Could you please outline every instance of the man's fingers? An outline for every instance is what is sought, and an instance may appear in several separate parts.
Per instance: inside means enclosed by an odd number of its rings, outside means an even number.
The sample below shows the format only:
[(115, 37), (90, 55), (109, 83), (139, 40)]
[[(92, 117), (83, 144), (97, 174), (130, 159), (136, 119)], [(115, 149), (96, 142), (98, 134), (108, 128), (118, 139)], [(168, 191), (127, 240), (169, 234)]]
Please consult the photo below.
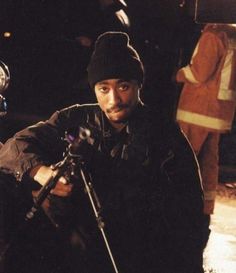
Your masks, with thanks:
[(52, 189), (50, 193), (56, 195), (63, 197), (69, 196), (71, 194), (73, 186), (72, 184), (66, 184), (68, 183), (64, 177), (61, 177), (57, 183), (54, 189)]
[(59, 178), (58, 182), (62, 183), (63, 184), (68, 184), (69, 182), (65, 179), (66, 178), (62, 176), (62, 177)]

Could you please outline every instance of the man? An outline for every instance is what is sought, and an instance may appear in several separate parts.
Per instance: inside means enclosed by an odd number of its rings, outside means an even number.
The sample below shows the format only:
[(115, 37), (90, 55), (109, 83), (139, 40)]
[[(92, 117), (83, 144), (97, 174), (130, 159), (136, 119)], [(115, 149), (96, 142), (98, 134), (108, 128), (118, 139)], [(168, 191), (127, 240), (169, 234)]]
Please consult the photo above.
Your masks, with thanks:
[[(213, 214), (218, 180), (218, 155), (220, 134), (228, 132), (231, 128), (235, 110), (236, 92), (236, 80), (235, 76), (236, 70), (236, 25), (208, 24), (205, 27), (191, 59), (191, 63), (178, 71), (176, 78), (178, 82), (184, 82), (184, 86), (180, 98), (177, 113), (177, 120), (188, 138), (198, 158), (203, 181), (204, 199), (204, 212), (207, 226), (210, 222), (210, 215)], [(205, 239), (208, 240), (208, 234)]]
[[(76, 140), (85, 130), (89, 132), (88, 137), (81, 141), (76, 150), (85, 163), (101, 206), (100, 212), (105, 224), (105, 230), (118, 272), (127, 273), (181, 273), (188, 272), (197, 273), (202, 272), (202, 230), (203, 208), (201, 182), (195, 157), (188, 143), (176, 125), (159, 121), (157, 115), (141, 102), (139, 94), (143, 81), (143, 66), (138, 54), (130, 44), (128, 35), (121, 32), (108, 32), (101, 35), (96, 41), (95, 48), (88, 67), (88, 78), (91, 88), (95, 90), (98, 104), (82, 105), (75, 105), (54, 113), (50, 119), (25, 129), (6, 142), (0, 153), (0, 168), (5, 175), (10, 177), (10, 185), (14, 185), (12, 177), (17, 180), (16, 184), (20, 190), (20, 196), (24, 196), (21, 207), (30, 198), (31, 190), (43, 185), (57, 172), (49, 166), (63, 159), (65, 144), (62, 140), (66, 132), (68, 137)], [(74, 178), (64, 174), (59, 180), (42, 206), (46, 213), (40, 210), (34, 217), (25, 229), (21, 228), (20, 234), (6, 253), (6, 272), (17, 273), (20, 266), (25, 269), (20, 272), (60, 272), (106, 273), (115, 272), (93, 215), (80, 177)], [(55, 231), (45, 215), (54, 223)], [(11, 257), (15, 262), (9, 264)], [(34, 184), (28, 177), (34, 178)]]

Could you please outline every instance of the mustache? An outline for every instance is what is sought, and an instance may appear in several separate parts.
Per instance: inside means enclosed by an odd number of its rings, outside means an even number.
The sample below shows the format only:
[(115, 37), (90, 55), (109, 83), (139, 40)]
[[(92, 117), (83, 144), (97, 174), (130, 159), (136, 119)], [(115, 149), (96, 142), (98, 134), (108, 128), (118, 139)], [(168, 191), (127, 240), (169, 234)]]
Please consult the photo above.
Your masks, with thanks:
[(128, 104), (119, 104), (117, 105), (116, 105), (112, 107), (107, 109), (107, 113), (116, 112), (117, 110), (117, 112), (124, 109), (128, 108)]

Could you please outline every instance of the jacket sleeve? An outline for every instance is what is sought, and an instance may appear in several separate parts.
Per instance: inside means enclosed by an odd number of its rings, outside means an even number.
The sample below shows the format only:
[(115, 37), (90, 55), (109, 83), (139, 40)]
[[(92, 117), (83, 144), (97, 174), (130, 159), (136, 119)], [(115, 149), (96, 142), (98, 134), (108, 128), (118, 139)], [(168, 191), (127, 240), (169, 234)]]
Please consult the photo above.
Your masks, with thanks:
[(0, 171), (9, 174), (14, 175), (17, 181), (21, 181), (24, 174), (32, 168), (40, 164), (49, 165), (58, 161), (62, 156), (64, 148), (62, 139), (64, 136), (65, 131), (79, 121), (80, 114), (77, 110), (77, 106), (67, 108), (56, 112), (51, 116), (49, 120), (40, 122), (24, 129), (17, 133), (4, 144), (0, 151)]
[(222, 56), (223, 49), (223, 45), (219, 37), (215, 34), (210, 32), (205, 32), (207, 33), (203, 33), (196, 47), (191, 60), (190, 64), (180, 69), (177, 74), (176, 79), (179, 82), (186, 82), (194, 84), (199, 84), (207, 82), (215, 73), (219, 64), (219, 61)]
[(203, 244), (203, 195), (200, 174), (196, 158), (187, 140), (179, 131), (173, 140), (173, 144), (169, 154), (169, 160), (167, 160), (163, 166), (163, 171), (167, 178), (167, 183), (163, 186), (165, 194), (165, 216), (169, 237), (171, 237), (172, 245), (171, 243), (169, 254), (176, 262), (176, 268), (184, 268), (189, 270), (179, 272), (201, 272)]

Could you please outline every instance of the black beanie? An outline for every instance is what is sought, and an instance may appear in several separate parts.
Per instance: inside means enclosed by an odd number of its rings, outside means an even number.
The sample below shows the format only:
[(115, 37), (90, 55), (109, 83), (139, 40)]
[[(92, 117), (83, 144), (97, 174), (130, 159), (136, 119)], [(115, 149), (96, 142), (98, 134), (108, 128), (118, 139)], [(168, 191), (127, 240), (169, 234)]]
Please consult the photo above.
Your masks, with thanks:
[(129, 41), (129, 37), (126, 33), (122, 32), (105, 32), (98, 37), (95, 44), (95, 48), (90, 60), (89, 64), (87, 68), (88, 76), (88, 81), (91, 87), (94, 88), (94, 86), (97, 82), (108, 79), (116, 79), (137, 80), (139, 85), (143, 83), (144, 72), (143, 65), (136, 50), (130, 45)]

